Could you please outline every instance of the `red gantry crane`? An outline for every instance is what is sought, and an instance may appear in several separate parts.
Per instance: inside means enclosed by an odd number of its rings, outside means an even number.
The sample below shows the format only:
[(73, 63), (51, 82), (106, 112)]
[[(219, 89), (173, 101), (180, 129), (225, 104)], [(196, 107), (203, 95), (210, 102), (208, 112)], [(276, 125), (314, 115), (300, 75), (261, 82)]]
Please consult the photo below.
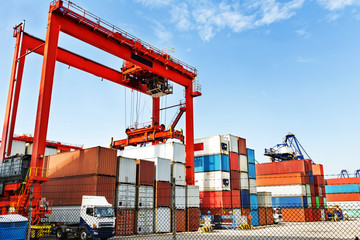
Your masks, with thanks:
[[(33, 142), (33, 147), (28, 178), (19, 195), (12, 198), (17, 203), (16, 212), (24, 215), (28, 212), (30, 205), (30, 188), (33, 187), (33, 198), (31, 206), (34, 210), (32, 217), (33, 223), (39, 223), (41, 218), (50, 211), (41, 197), (41, 183), (47, 181), (46, 170), (43, 165), (54, 75), (56, 61), (60, 62), (145, 94), (152, 96), (152, 124), (148, 127), (127, 130), (127, 139), (112, 142), (112, 147), (121, 149), (129, 145), (135, 145), (150, 142), (154, 144), (162, 143), (170, 138), (175, 138), (185, 141), (182, 131), (173, 130), (182, 114), (186, 112), (186, 176), (187, 184), (194, 185), (194, 134), (193, 111), (193, 98), (201, 95), (200, 88), (196, 85), (197, 70), (179, 60), (122, 30), (67, 0), (56, 0), (51, 2), (48, 16), (46, 40), (44, 41), (23, 31), (23, 23), (14, 28), (14, 35), (16, 42), (4, 123), (0, 153), (0, 160), (7, 159), (11, 149), (15, 125), (25, 59), (28, 54), (33, 52), (44, 56), (43, 60), (38, 102)], [(58, 40), (60, 32), (64, 33), (120, 58), (125, 60), (122, 71), (118, 71), (59, 47)], [(185, 88), (185, 101), (169, 129), (160, 124), (160, 97), (172, 93), (172, 88), (168, 81), (172, 81)]]

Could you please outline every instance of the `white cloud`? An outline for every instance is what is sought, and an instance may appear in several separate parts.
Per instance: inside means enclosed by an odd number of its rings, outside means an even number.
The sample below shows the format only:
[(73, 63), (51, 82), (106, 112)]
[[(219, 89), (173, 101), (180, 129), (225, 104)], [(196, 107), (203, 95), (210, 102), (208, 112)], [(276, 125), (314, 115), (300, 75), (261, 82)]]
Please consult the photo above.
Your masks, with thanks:
[(326, 15), (326, 20), (329, 22), (333, 22), (337, 20), (341, 15), (342, 14), (336, 13), (330, 13)]
[(165, 43), (170, 41), (172, 37), (172, 33), (166, 29), (164, 25), (163, 25), (159, 22), (154, 20), (154, 25), (153, 28), (152, 26), (154, 33), (161, 43)]
[(307, 38), (311, 37), (311, 33), (307, 31), (304, 29), (299, 29), (294, 32), (299, 36), (306, 38)]
[(173, 4), (173, 0), (135, 0), (135, 2), (137, 2), (141, 3), (146, 6), (152, 8), (158, 8), (170, 5), (172, 2)]
[(308, 63), (313, 61), (315, 59), (309, 58), (305, 58), (300, 56), (297, 58), (297, 62), (302, 63)]
[(331, 11), (344, 9), (347, 5), (348, 6), (360, 5), (360, 0), (318, 0), (318, 3), (325, 8)]
[(185, 3), (181, 3), (171, 7), (170, 13), (171, 17), (171, 21), (176, 24), (176, 27), (180, 30), (189, 30), (191, 25), (190, 18), (190, 14), (188, 9), (188, 5)]

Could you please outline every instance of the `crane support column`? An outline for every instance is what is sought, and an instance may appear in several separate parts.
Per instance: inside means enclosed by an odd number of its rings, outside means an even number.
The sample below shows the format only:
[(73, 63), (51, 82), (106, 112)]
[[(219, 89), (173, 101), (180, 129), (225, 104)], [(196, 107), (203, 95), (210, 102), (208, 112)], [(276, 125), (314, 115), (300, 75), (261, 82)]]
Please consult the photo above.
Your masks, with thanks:
[[(60, 30), (60, 26), (58, 21), (51, 12), (49, 15), (47, 29), (46, 39), (44, 49), (44, 54), (40, 86), (36, 119), (35, 126), (33, 147), (31, 163), (30, 168), (38, 168), (42, 169), (43, 165), (43, 160), (45, 149), (48, 124), (51, 100), (52, 90), (56, 59), (59, 34)], [(37, 199), (41, 196), (40, 193), (40, 183), (35, 181), (34, 186), (34, 198)], [(33, 171), (34, 173), (39, 174), (37, 171)]]
[[(0, 160), (5, 159), (6, 155), (9, 155), (11, 151), (12, 139), (13, 135), (10, 131), (14, 129), (14, 123), (15, 125), (14, 119), (16, 119), (16, 115), (18, 99), (20, 93), (20, 89), (22, 76), (22, 71), (24, 64), (24, 59), (20, 59), (20, 63), (18, 65), (19, 52), (21, 48), (21, 52), (25, 51), (25, 49), (21, 47), (22, 41), (21, 43), (22, 38), (21, 34), (22, 30), (22, 26), (19, 26), (19, 30), (16, 34), (16, 41), (12, 68), (10, 81), (9, 88), (7, 103), (6, 107), (4, 123), (2, 135), (2, 142), (0, 150)], [(19, 70), (21, 64), (21, 73)], [(14, 108), (15, 103), (16, 107)]]
[(186, 161), (186, 181), (187, 185), (193, 185), (195, 184), (194, 173), (194, 130), (193, 109), (193, 103), (192, 88), (192, 84), (188, 85), (190, 86), (185, 87), (186, 107)]
[(152, 118), (152, 126), (158, 126), (160, 122), (160, 98), (154, 98), (153, 96), (153, 101)]

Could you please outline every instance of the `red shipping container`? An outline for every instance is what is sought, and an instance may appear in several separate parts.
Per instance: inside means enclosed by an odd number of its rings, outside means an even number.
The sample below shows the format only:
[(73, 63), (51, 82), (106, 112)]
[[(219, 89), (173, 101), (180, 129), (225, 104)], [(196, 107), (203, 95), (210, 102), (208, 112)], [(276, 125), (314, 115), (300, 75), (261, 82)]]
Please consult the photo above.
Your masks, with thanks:
[(321, 188), (322, 190), (322, 194), (324, 198), (326, 195), (326, 191), (325, 186), (322, 186)]
[(187, 231), (196, 231), (199, 229), (200, 225), (200, 219), (201, 215), (200, 210), (199, 208), (188, 208), (187, 211)]
[(316, 185), (314, 186), (315, 196), (320, 196), (319, 193), (320, 195), (320, 191), (321, 187), (320, 187)]
[(327, 185), (339, 185), (356, 184), (360, 184), (360, 177), (352, 177), (350, 178), (339, 178), (331, 179), (327, 179)]
[(315, 196), (315, 188), (314, 184), (310, 184), (311, 195), (314, 196)]
[(305, 169), (307, 173), (310, 171), (312, 171), (312, 160), (308, 159), (304, 159), (303, 161), (305, 162)]
[(313, 217), (313, 221), (321, 221), (321, 209), (312, 209)]
[(137, 185), (145, 185), (154, 186), (155, 176), (155, 167), (154, 162), (143, 160), (137, 160), (136, 163), (136, 170), (137, 182), (136, 180)]
[(94, 147), (92, 148), (84, 149), (71, 152), (66, 152), (58, 154), (45, 157), (44, 162), (44, 167), (48, 169), (48, 176), (51, 178), (69, 177), (73, 176), (84, 175), (96, 174), (101, 175), (116, 176), (117, 164), (117, 150), (101, 147)]
[(201, 208), (231, 208), (231, 196), (230, 191), (210, 191), (208, 192), (200, 192), (200, 204)]
[(317, 175), (319, 176), (314, 176), (314, 185), (317, 186), (321, 186), (325, 185), (324, 178), (324, 176)]
[(231, 215), (232, 213), (232, 209), (230, 208), (200, 208), (201, 214), (204, 215)]
[(230, 170), (239, 171), (240, 171), (239, 166), (239, 155), (236, 153), (231, 152), (229, 153), (230, 165)]
[(323, 197), (319, 197), (320, 207), (322, 210), (325, 206), (324, 205), (324, 198)]
[(313, 210), (312, 208), (307, 208), (309, 209), (305, 209), (305, 212), (306, 222), (310, 222), (314, 221), (313, 217), (313, 213), (312, 209)]
[(246, 144), (246, 139), (242, 138), (238, 138), (238, 144), (239, 154), (246, 155), (247, 155)]
[(42, 188), (42, 196), (49, 200), (53, 200), (53, 206), (80, 206), (82, 202), (82, 195), (99, 196), (105, 196), (108, 202), (114, 205), (115, 195), (116, 177), (107, 176), (89, 175), (84, 176), (77, 176), (62, 178), (52, 178), (47, 182), (41, 184)]
[(312, 208), (317, 208), (316, 199), (315, 195), (314, 197), (313, 195), (311, 198), (312, 206)]
[(305, 178), (305, 174), (303, 173), (291, 173), (287, 174), (278, 174), (268, 175), (256, 176), (256, 182), (257, 186), (269, 186), (288, 185), (303, 185), (308, 183), (308, 178)]
[(246, 208), (242, 208), (241, 211), (241, 215), (246, 216), (250, 215), (250, 211), (251, 213), (250, 209)]
[(267, 224), (266, 209), (267, 208), (259, 208), (258, 211), (259, 222), (259, 226), (262, 226)]
[(294, 208), (286, 209), (288, 208), (284, 208), (282, 209), (281, 210), (284, 223), (285, 222), (306, 222), (307, 218), (306, 217), (306, 210), (308, 209), (300, 208)]
[(118, 209), (116, 212), (115, 232), (115, 235), (118, 236), (134, 235), (135, 212), (135, 210), (133, 209)]
[(322, 176), (324, 175), (323, 166), (322, 164), (314, 164), (316, 165), (312, 165), (312, 167), (313, 175), (315, 176), (319, 175), (317, 176)]
[(232, 170), (231, 172), (230, 170), (230, 188), (233, 190), (240, 190), (240, 173), (241, 172), (237, 171)]
[(306, 164), (307, 164), (305, 160), (292, 160), (288, 161), (274, 162), (257, 164), (255, 165), (256, 169), (256, 174), (260, 176), (261, 175), (277, 174), (292, 173), (306, 173)]
[(266, 224), (269, 225), (274, 224), (273, 212), (273, 208), (266, 208)]
[(231, 192), (232, 206), (233, 210), (235, 208), (241, 208), (241, 201), (240, 194), (240, 190), (232, 190)]
[(338, 193), (334, 194), (326, 194), (327, 203), (328, 202), (333, 202), (350, 201), (360, 201), (360, 193)]
[(167, 182), (156, 182), (155, 185), (155, 207), (170, 207), (171, 205), (171, 183)]
[[(186, 211), (184, 210), (176, 210), (176, 231), (179, 232), (185, 232), (186, 230)], [(173, 226), (173, 225), (174, 224), (170, 225)]]

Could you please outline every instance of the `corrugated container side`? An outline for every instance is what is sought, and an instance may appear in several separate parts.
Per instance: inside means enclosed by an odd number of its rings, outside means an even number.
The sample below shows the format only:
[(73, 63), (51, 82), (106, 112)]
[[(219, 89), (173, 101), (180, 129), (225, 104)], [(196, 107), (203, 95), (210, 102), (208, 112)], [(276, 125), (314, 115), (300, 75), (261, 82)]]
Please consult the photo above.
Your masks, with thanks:
[(360, 201), (360, 194), (358, 193), (337, 193), (331, 194), (327, 193), (326, 196), (326, 200), (330, 202), (334, 202), (349, 201)]
[(248, 167), (249, 178), (255, 179), (256, 177), (255, 164), (250, 163), (249, 162)]
[(241, 208), (241, 201), (240, 194), (240, 190), (232, 190), (231, 193), (232, 208)]
[(269, 186), (257, 187), (257, 191), (266, 192), (271, 192), (273, 197), (292, 196), (306, 196), (306, 189), (305, 185), (284, 185), (282, 186)]
[(200, 210), (199, 208), (187, 208), (187, 230), (190, 231), (196, 231), (199, 229), (200, 225), (200, 219), (201, 215)]
[(250, 195), (248, 190), (241, 190), (241, 208), (250, 208)]
[(322, 164), (314, 164), (313, 166), (312, 164), (312, 169), (314, 177), (315, 176), (322, 176), (324, 175), (323, 166)]
[(306, 197), (272, 197), (272, 199), (273, 207), (286, 208), (302, 208), (306, 207)]
[(158, 207), (170, 207), (171, 205), (171, 183), (167, 182), (156, 182), (155, 185), (155, 206)]
[(154, 210), (152, 209), (139, 209), (137, 213), (136, 222), (137, 220), (137, 226), (136, 233), (139, 234), (149, 234), (153, 233), (154, 227)]
[(171, 209), (168, 207), (159, 207), (155, 209), (155, 232), (158, 233), (165, 233), (170, 232), (171, 228), (170, 223), (171, 225)]
[(255, 154), (253, 149), (251, 149), (247, 148), (247, 152), (248, 162), (251, 163), (255, 164)]
[(232, 170), (231, 172), (230, 170), (230, 184), (231, 190), (239, 190), (240, 188), (240, 173), (241, 172)]
[(259, 216), (259, 226), (262, 226), (267, 224), (266, 221), (267, 220), (266, 217), (266, 208), (262, 208), (260, 206), (258, 210)]
[(186, 207), (186, 187), (182, 186), (175, 186), (175, 207), (178, 209), (185, 209)]
[(130, 184), (118, 184), (117, 189), (117, 207), (121, 209), (135, 209), (136, 195), (136, 185)]
[(187, 185), (186, 188), (186, 204), (187, 208), (199, 208), (200, 206), (200, 200), (199, 187), (194, 185)]
[(221, 191), (230, 190), (230, 173), (228, 172), (217, 171), (215, 172), (201, 172), (195, 173), (195, 185), (199, 186), (200, 191)]
[[(224, 137), (219, 135), (215, 136), (197, 139), (194, 140), (195, 149), (194, 153), (195, 157), (200, 156), (209, 155), (228, 154), (229, 152), (229, 144), (228, 140)], [(195, 147), (195, 146), (199, 146), (200, 147)]]
[(272, 206), (272, 197), (271, 193), (267, 192), (259, 192), (257, 193), (258, 199), (258, 204), (259, 208), (271, 208)]
[(15, 139), (12, 143), (11, 152), (10, 151), (10, 156), (13, 156), (17, 154), (25, 154), (25, 144), (27, 143), (20, 141), (16, 141)]
[(137, 203), (137, 207), (140, 209), (147, 209), (154, 208), (154, 188), (153, 186), (149, 186), (141, 185), (139, 186), (138, 187), (138, 191), (137, 198), (138, 196)]
[(120, 157), (118, 157), (118, 182), (123, 183), (137, 184), (136, 183), (136, 159)]
[[(177, 210), (176, 215), (176, 231), (179, 232), (185, 232), (186, 230), (186, 210)], [(172, 225), (173, 227), (173, 224)]]
[(250, 194), (257, 194), (257, 192), (256, 179), (249, 179), (249, 183), (250, 187), (249, 186), (250, 192)]
[(288, 209), (284, 208), (286, 209), (282, 209), (282, 214), (284, 223), (285, 222), (306, 222), (306, 216), (305, 210), (307, 209), (301, 208), (294, 208)]
[(250, 194), (250, 209), (258, 209), (258, 200), (257, 195), (253, 194)]
[(235, 153), (239, 154), (238, 153), (238, 137), (234, 136), (230, 134), (224, 136), (222, 136), (226, 138), (229, 143), (229, 151)]
[(242, 138), (238, 138), (239, 148), (238, 146), (239, 151), (239, 155), (240, 154), (246, 155), (247, 154), (246, 147), (246, 139)]
[(306, 184), (305, 175), (304, 173), (291, 173), (287, 174), (276, 174), (256, 176), (257, 186), (269, 186), (288, 185), (301, 185)]
[(359, 185), (357, 184), (351, 184), (347, 185), (331, 185), (325, 186), (326, 193), (330, 194), (335, 193), (358, 193), (360, 192)]
[(251, 210), (251, 215), (252, 217), (251, 222), (253, 226), (259, 226), (259, 219), (258, 210)]
[(230, 152), (229, 155), (230, 167), (230, 171), (234, 170), (235, 171), (239, 171), (239, 155), (236, 153)]
[(155, 165), (155, 181), (171, 182), (171, 161), (172, 160), (163, 158), (157, 157), (156, 158), (148, 159), (147, 160), (153, 161)]
[(248, 172), (248, 160), (246, 155), (239, 155), (239, 159), (240, 169), (241, 172)]
[(294, 173), (306, 173), (306, 169), (305, 165), (308, 163), (304, 160), (290, 160), (292, 161), (288, 161), (274, 162), (266, 163), (256, 164), (256, 173), (258, 176), (263, 175), (275, 174)]
[(195, 172), (199, 172), (218, 171), (230, 171), (230, 164), (229, 155), (222, 154), (218, 154), (216, 155), (207, 155), (203, 156), (195, 157), (194, 163), (195, 167)]
[(241, 190), (248, 190), (249, 188), (249, 182), (248, 173), (242, 172), (240, 174), (240, 186)]
[(135, 231), (135, 209), (119, 209), (116, 211), (115, 230), (115, 235), (117, 236), (121, 236), (134, 235)]
[(341, 185), (356, 184), (360, 184), (360, 177), (352, 177), (348, 178), (341, 178), (327, 179), (327, 185)]
[(211, 192), (200, 192), (200, 204), (201, 208), (231, 208), (231, 195), (230, 191), (213, 191)]
[(154, 185), (155, 177), (155, 169), (154, 162), (143, 160), (137, 160), (136, 163), (136, 172), (137, 180), (136, 184), (139, 185), (147, 185), (152, 186)]
[(171, 174), (172, 178), (175, 178), (175, 183), (176, 185), (185, 186), (186, 184), (186, 168), (185, 164), (179, 163), (173, 163), (172, 166), (172, 170)]

